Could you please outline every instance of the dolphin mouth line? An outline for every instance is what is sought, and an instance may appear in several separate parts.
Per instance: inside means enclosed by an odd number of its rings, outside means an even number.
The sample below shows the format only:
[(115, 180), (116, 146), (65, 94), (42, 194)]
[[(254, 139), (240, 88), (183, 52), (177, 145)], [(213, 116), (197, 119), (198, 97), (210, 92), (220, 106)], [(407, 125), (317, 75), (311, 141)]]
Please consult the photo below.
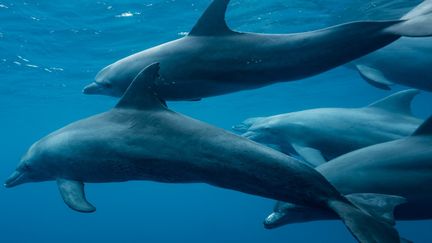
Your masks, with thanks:
[(247, 130), (247, 126), (243, 124), (237, 124), (239, 125), (235, 125), (230, 128), (233, 130), (239, 132), (246, 132)]
[(244, 133), (239, 136), (241, 136), (248, 139), (253, 140), (257, 137), (256, 134), (256, 133), (249, 131), (248, 131), (244, 132)]
[(82, 89), (82, 93), (85, 94), (90, 95), (97, 94), (100, 88), (98, 84), (94, 82), (91, 83), (87, 85)]
[(19, 184), (20, 180), (23, 178), (24, 174), (22, 173), (14, 172), (14, 174), (13, 174), (5, 181), (4, 185), (6, 188), (10, 188), (15, 186)]

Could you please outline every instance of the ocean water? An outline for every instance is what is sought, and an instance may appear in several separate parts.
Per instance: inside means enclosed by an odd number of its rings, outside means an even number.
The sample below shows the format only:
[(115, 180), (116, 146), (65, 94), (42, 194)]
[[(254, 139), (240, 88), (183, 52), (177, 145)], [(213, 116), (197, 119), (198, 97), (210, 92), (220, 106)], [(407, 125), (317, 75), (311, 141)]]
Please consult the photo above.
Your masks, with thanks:
[[(123, 57), (155, 45), (180, 37), (188, 32), (210, 1), (204, 0), (83, 1), (47, 1), (8, 1), (0, 0), (0, 142), (1, 154), (0, 179), (6, 179), (15, 168), (21, 157), (32, 143), (49, 133), (71, 122), (109, 109), (117, 102), (114, 98), (99, 96), (86, 96), (81, 93), (82, 87), (90, 82), (101, 68)], [(326, 221), (289, 225), (271, 231), (262, 228), (262, 221), (272, 209), (274, 201), (199, 184), (186, 185), (139, 182), (92, 184), (86, 186), (87, 198), (98, 208), (94, 214), (82, 214), (72, 211), (64, 205), (54, 182), (28, 184), (11, 189), (0, 188), (0, 242), (240, 242), (355, 242), (340, 221)], [(262, 116), (319, 107), (361, 107), (391, 93), (367, 85), (352, 69), (340, 67), (323, 74), (305, 80), (277, 84), (263, 88), (204, 99), (199, 102), (169, 102), (169, 108), (226, 129), (250, 116)], [(390, 1), (281, 0), (261, 1), (232, 0), (227, 16), (228, 24), (237, 30), (270, 33), (285, 33), (311, 30), (351, 20), (397, 18), (421, 1), (396, 0)], [(398, 222), (397, 227), (401, 235), (416, 242), (432, 242), (431, 221)], [(432, 94), (423, 91), (413, 102), (413, 110), (416, 116), (426, 119), (431, 113)], [(406, 87), (394, 86), (393, 91), (401, 90)]]

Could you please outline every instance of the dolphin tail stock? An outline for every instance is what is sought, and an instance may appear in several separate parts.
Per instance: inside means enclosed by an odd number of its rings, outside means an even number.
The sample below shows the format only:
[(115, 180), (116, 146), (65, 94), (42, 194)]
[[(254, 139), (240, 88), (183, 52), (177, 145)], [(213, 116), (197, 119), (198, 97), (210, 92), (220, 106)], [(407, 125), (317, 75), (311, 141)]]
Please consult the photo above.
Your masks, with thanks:
[[(400, 239), (398, 231), (391, 225), (394, 223), (392, 214), (388, 214), (386, 209), (391, 209), (391, 213), (394, 207), (399, 204), (404, 202), (404, 198), (393, 196), (389, 196), (381, 195), (381, 197), (376, 196), (380, 194), (358, 194), (345, 197), (346, 200), (337, 199), (328, 201), (327, 206), (337, 214), (342, 220), (345, 225), (357, 240), (362, 243), (370, 243), (374, 242), (387, 243), (409, 242), (401, 237)], [(376, 202), (386, 202), (384, 205)]]
[(432, 36), (432, 0), (424, 0), (423, 2), (403, 16), (399, 21), (385, 29), (384, 28), (384, 32), (401, 36), (412, 37), (421, 37)]

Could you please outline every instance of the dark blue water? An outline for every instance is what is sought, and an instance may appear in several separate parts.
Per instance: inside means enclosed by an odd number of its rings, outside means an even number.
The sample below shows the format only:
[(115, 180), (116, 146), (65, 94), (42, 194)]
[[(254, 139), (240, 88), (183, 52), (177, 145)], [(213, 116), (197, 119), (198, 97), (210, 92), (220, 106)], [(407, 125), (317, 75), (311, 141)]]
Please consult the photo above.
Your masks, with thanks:
[[(76, 120), (107, 110), (116, 103), (116, 99), (99, 96), (86, 96), (81, 94), (82, 87), (90, 82), (100, 69), (118, 59), (151, 46), (180, 37), (189, 30), (209, 1), (176, 0), (158, 1), (83, 1), (8, 1), (0, 0), (0, 141), (1, 155), (0, 179), (6, 179), (15, 168), (21, 156), (32, 143), (48, 133)], [(11, 189), (0, 188), (0, 242), (252, 242), (355, 242), (341, 222), (319, 222), (291, 225), (275, 230), (264, 230), (261, 222), (273, 207), (273, 201), (204, 185), (180, 185), (139, 182), (101, 184), (88, 184), (86, 188), (88, 199), (98, 207), (95, 214), (80, 214), (67, 208), (60, 197), (55, 182), (28, 184)], [(341, 67), (316, 77), (296, 82), (279, 84), (257, 90), (243, 92), (205, 99), (199, 102), (184, 102), (168, 103), (172, 109), (226, 129), (248, 117), (269, 115), (318, 107), (360, 107), (389, 94), (368, 85), (349, 68)], [(284, 33), (310, 30), (349, 20), (368, 18), (398, 18), (407, 7), (414, 5), (420, 1), (329, 1), (236, 0), (231, 3), (227, 20), (234, 29), (255, 32)], [(431, 221), (398, 222), (401, 235), (416, 242), (432, 242)], [(424, 93), (415, 99), (413, 109), (417, 116), (424, 118), (431, 114), (432, 94)], [(405, 88), (396, 86), (394, 91)]]

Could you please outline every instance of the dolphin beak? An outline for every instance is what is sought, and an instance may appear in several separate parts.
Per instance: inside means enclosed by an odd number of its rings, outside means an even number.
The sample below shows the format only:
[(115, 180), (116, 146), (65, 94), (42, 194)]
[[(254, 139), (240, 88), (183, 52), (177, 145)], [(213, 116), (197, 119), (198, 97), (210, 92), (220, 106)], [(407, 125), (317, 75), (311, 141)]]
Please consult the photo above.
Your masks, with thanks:
[(244, 133), (240, 136), (250, 139), (251, 140), (257, 139), (255, 138), (257, 137), (255, 132), (248, 131)]
[(242, 123), (237, 125), (232, 126), (232, 130), (236, 131), (237, 132), (246, 132), (248, 128), (245, 124)]
[(265, 228), (267, 229), (271, 229), (275, 228), (279, 226), (278, 222), (284, 217), (284, 214), (276, 212), (273, 212), (265, 219), (263, 223)]
[(15, 187), (16, 186), (25, 183), (25, 178), (24, 173), (16, 171), (14, 171), (12, 175), (5, 181), (4, 186), (7, 188)]
[(84, 87), (82, 91), (85, 94), (96, 94), (100, 93), (100, 87), (96, 82), (92, 82), (92, 83)]

